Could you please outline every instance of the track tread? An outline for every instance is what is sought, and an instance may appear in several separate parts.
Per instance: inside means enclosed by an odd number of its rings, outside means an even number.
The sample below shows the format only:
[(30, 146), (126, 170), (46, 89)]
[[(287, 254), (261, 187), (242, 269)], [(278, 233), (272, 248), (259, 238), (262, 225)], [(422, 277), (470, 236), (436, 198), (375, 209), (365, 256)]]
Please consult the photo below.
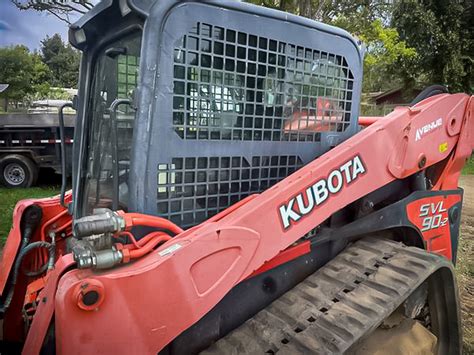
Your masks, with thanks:
[(316, 272), (275, 301), (268, 307), (202, 352), (202, 354), (256, 354), (261, 353), (296, 354), (315, 353), (313, 354), (343, 353), (364, 336), (372, 331), (403, 302), (406, 297), (440, 267), (448, 265), (447, 261), (439, 256), (386, 239), (370, 237), (357, 241)]

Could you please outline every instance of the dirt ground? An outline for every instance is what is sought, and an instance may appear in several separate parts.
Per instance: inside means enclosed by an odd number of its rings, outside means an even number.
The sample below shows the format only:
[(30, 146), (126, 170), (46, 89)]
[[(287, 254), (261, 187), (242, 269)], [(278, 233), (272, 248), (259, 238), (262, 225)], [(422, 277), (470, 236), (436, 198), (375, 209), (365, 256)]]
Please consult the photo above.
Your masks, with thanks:
[(464, 196), (462, 216), (461, 233), (458, 252), (458, 259), (456, 269), (458, 283), (461, 302), (461, 307), (463, 326), (464, 354), (474, 354), (474, 260), (474, 175), (466, 175), (461, 177), (459, 186), (464, 189)]

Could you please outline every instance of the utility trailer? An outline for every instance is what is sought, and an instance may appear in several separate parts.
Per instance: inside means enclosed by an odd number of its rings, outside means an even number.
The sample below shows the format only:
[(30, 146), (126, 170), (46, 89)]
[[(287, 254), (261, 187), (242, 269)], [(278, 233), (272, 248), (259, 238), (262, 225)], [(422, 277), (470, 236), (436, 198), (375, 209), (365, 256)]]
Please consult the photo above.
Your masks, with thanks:
[[(7, 187), (29, 187), (35, 184), (41, 168), (52, 168), (57, 173), (61, 173), (61, 152), (60, 148), (61, 140), (59, 128), (58, 114), (50, 113), (13, 113), (0, 115), (0, 183)], [(71, 171), (72, 146), (74, 133), (75, 115), (65, 113), (64, 117), (65, 129), (65, 141), (68, 166), (66, 171)]]
[(363, 353), (375, 342), (379, 352), (396, 349), (401, 353), (460, 354), (461, 338), (458, 295), (454, 274), (463, 192), (457, 187), (461, 170), (474, 145), (474, 98), (464, 94), (448, 94), (444, 88), (428, 88), (408, 107), (401, 107), (384, 117), (359, 119), (364, 49), (348, 32), (307, 19), (237, 1), (103, 0), (70, 28), (70, 42), (83, 52), (74, 147), (72, 192), (54, 198), (20, 201), (14, 210), (13, 223), (3, 254), (0, 271), (0, 309), (3, 320), (3, 346), (30, 354), (45, 353), (234, 354)]

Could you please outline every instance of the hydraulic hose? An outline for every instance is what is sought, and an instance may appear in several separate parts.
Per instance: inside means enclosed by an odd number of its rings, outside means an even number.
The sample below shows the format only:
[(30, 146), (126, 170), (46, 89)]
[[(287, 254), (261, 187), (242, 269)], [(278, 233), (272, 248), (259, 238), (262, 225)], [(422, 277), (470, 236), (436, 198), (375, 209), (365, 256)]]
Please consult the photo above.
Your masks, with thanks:
[(132, 250), (130, 252), (130, 258), (133, 259), (141, 257), (150, 252), (155, 247), (160, 243), (168, 241), (171, 238), (166, 236), (162, 236), (153, 239), (147, 243), (142, 247), (140, 249)]
[(433, 85), (426, 88), (415, 97), (410, 104), (410, 106), (413, 106), (427, 98), (431, 97), (436, 95), (449, 93), (448, 88), (442, 85)]
[(120, 244), (116, 244), (122, 255), (121, 260), (122, 263), (127, 263), (134, 259), (139, 258), (149, 253), (158, 245), (171, 239), (172, 237), (163, 232), (158, 231), (150, 233), (135, 243), (138, 245), (131, 244), (125, 245)]
[(2, 311), (5, 312), (8, 308), (11, 303), (13, 296), (15, 287), (18, 277), (19, 270), (24, 257), (30, 252), (35, 249), (40, 248), (47, 248), (49, 252), (49, 262), (42, 267), (38, 272), (46, 265), (45, 271), (47, 267), (51, 265), (51, 259), (54, 258), (54, 245), (50, 243), (43, 241), (37, 241), (39, 242), (34, 242), (28, 245), (22, 249), (19, 253), (15, 263), (13, 272), (10, 290), (5, 300)]
[[(127, 259), (136, 259), (141, 257), (147, 254), (153, 250), (157, 245), (163, 242), (165, 242), (171, 239), (171, 237), (166, 235), (157, 235), (159, 236), (155, 236), (140, 248), (131, 250), (125, 249), (127, 250), (129, 254)], [(123, 252), (127, 253), (125, 250)]]
[(159, 228), (163, 229), (168, 230), (175, 234), (179, 234), (183, 232), (183, 229), (178, 226), (172, 222), (164, 218), (153, 216), (145, 215), (137, 213), (125, 213), (121, 215), (125, 220), (126, 230), (130, 230), (133, 226), (143, 226)]
[(132, 246), (136, 248), (140, 248), (141, 247), (136, 240), (134, 236), (131, 232), (125, 231), (121, 232), (120, 232), (118, 236), (124, 236), (129, 238), (132, 242)]
[(21, 245), (20, 250), (24, 248), (30, 241), (33, 234), (38, 225), (41, 220), (43, 214), (41, 208), (37, 205), (31, 205), (26, 208), (23, 214), (20, 224), (22, 235), (22, 241)]
[(171, 239), (166, 233), (159, 231), (155, 232), (152, 232), (148, 234), (136, 242), (136, 244), (132, 242), (134, 244), (128, 244), (124, 246), (125, 248), (130, 249), (137, 249), (142, 247), (146, 244), (151, 240), (157, 237), (161, 236), (168, 237)]

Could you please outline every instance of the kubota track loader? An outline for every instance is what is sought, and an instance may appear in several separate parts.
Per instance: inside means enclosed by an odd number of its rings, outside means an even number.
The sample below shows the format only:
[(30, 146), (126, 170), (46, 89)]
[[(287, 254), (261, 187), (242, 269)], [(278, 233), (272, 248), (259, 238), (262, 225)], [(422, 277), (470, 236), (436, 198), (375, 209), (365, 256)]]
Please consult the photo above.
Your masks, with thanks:
[(2, 353), (21, 349), (25, 354), (50, 353), (159, 354), (360, 353), (381, 352), (455, 354), (461, 352), (458, 298), (452, 266), (455, 262), (463, 193), (458, 187), (459, 174), (473, 147), (474, 99), (464, 94), (447, 94), (443, 88), (429, 88), (409, 107), (400, 107), (381, 119), (359, 118), (363, 52), (361, 45), (345, 31), (281, 12), (235, 1), (103, 0), (70, 28), (70, 42), (83, 52), (74, 147), (72, 192), (56, 198), (20, 201), (15, 208), (13, 226), (4, 249), (0, 272), (1, 312), (3, 320)]

